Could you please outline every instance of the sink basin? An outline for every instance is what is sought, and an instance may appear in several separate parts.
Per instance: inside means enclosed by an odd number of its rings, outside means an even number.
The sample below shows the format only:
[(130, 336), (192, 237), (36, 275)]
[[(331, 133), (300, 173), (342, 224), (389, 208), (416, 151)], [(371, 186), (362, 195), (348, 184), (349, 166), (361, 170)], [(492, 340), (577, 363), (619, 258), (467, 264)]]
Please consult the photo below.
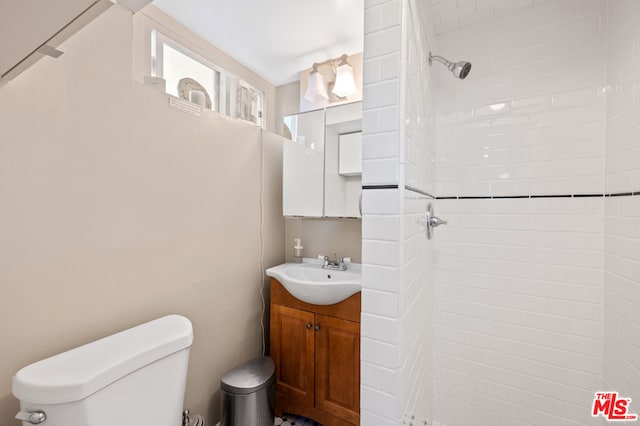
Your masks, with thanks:
[(341, 302), (361, 290), (361, 265), (352, 263), (347, 265), (348, 269), (343, 271), (322, 268), (322, 262), (309, 259), (305, 259), (303, 263), (288, 263), (269, 268), (266, 272), (268, 276), (275, 278), (283, 285), (288, 292), (301, 301), (318, 305), (329, 305)]

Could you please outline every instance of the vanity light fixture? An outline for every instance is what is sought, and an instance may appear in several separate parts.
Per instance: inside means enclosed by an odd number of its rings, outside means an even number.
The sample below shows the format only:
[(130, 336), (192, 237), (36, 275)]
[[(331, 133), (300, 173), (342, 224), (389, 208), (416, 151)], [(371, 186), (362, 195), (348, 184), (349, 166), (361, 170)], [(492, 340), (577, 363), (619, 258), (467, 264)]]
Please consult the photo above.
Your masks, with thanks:
[(318, 72), (317, 65), (318, 64), (314, 64), (311, 72), (308, 78), (307, 86), (307, 90), (304, 97), (307, 100), (314, 103), (329, 100), (329, 95), (327, 91), (327, 85), (324, 78), (322, 74)]
[(357, 92), (352, 66), (347, 61), (348, 55), (344, 54), (337, 58), (329, 59), (320, 63), (314, 63), (308, 79), (307, 90), (304, 97), (308, 102), (319, 102), (329, 100), (329, 95), (327, 91), (327, 84), (324, 78), (317, 68), (323, 65), (331, 65), (335, 75), (335, 80), (328, 85), (333, 84), (332, 93), (340, 98), (345, 98)]
[(347, 61), (347, 55), (344, 55), (339, 58), (340, 62), (335, 69), (336, 78), (332, 92), (337, 96), (342, 98), (353, 94), (357, 92), (352, 66)]

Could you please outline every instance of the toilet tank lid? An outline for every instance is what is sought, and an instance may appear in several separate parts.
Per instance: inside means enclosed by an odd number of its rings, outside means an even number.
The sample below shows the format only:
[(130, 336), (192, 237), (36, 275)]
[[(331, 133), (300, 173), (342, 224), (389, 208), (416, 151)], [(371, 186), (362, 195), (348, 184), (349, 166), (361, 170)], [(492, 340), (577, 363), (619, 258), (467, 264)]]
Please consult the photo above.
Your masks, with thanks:
[(266, 387), (269, 382), (275, 375), (275, 366), (273, 361), (270, 357), (262, 356), (237, 366), (223, 375), (220, 381), (221, 390), (238, 395), (252, 393)]
[(165, 357), (191, 346), (193, 339), (192, 323), (186, 318), (178, 315), (169, 315), (140, 325), (34, 363), (21, 369), (13, 378), (12, 389), (14, 396), (22, 401), (43, 404), (63, 403), (81, 400), (134, 371)]

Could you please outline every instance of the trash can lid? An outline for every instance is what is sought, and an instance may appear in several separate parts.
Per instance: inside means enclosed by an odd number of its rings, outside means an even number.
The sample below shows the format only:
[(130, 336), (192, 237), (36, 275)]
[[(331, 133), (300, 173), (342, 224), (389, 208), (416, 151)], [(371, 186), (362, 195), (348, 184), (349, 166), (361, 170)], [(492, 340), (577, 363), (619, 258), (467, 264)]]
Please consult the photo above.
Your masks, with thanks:
[(236, 367), (224, 374), (221, 379), (221, 389), (233, 394), (248, 394), (253, 393), (265, 387), (269, 381), (275, 374), (275, 366), (272, 359), (266, 356), (261, 356)]

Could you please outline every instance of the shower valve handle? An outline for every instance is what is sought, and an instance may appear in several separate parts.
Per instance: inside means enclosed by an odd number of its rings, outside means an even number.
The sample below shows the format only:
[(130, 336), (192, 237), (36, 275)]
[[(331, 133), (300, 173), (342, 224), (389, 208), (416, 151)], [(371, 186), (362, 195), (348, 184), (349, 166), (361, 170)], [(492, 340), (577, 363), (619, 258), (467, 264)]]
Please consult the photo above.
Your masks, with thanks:
[(436, 227), (442, 225), (446, 225), (448, 222), (445, 220), (439, 218), (439, 217), (434, 216), (430, 218), (430, 223), (431, 227)]
[(447, 221), (433, 215), (433, 204), (429, 203), (425, 212), (424, 216), (421, 221), (422, 224), (425, 228), (428, 240), (431, 239), (433, 235), (434, 229), (435, 228), (441, 225), (446, 225)]

